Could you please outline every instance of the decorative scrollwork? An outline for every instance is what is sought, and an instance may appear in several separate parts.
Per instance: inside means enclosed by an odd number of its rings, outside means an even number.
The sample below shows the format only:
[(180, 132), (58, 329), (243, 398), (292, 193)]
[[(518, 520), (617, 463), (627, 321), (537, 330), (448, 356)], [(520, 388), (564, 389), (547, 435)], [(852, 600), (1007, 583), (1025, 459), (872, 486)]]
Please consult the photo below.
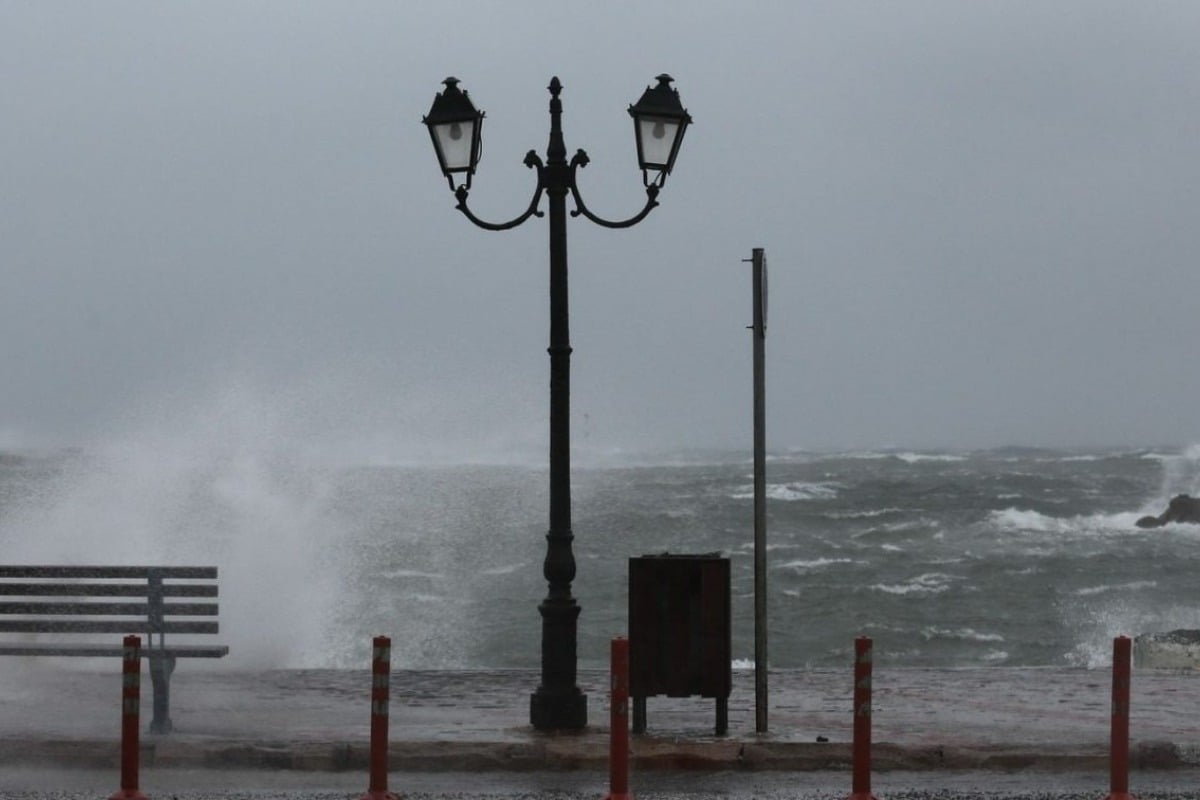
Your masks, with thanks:
[(596, 215), (588, 209), (579, 192), (576, 179), (577, 169), (586, 167), (590, 163), (590, 159), (584, 150), (579, 149), (570, 162), (570, 190), (577, 208), (570, 212), (572, 217), (583, 216), (597, 224), (609, 228), (625, 228), (633, 226), (643, 219), (658, 205), (657, 196), (660, 188), (656, 185), (650, 185), (646, 187), (647, 203), (639, 213), (628, 219), (620, 221), (610, 221)]
[(523, 223), (532, 216), (543, 217), (546, 213), (538, 209), (544, 188), (543, 163), (541, 159), (534, 150), (529, 150), (526, 155), (523, 162), (525, 166), (537, 170), (537, 183), (529, 205), (524, 213), (510, 221), (503, 223), (490, 223), (476, 216), (469, 208), (467, 204), (469, 191), (465, 185), (458, 187), (455, 192), (457, 203), (456, 208), (464, 214), (475, 225), (486, 230), (499, 231), (513, 228)]

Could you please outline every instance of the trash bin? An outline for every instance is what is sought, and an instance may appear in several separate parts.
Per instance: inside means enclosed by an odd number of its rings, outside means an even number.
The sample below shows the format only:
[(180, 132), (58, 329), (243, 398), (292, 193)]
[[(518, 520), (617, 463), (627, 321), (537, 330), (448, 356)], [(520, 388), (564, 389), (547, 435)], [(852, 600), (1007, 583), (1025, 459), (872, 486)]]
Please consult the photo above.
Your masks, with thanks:
[(714, 553), (699, 555), (650, 555), (629, 558), (629, 586), (630, 696), (633, 701), (633, 733), (644, 733), (646, 726), (646, 697), (654, 696), (714, 698), (716, 705), (716, 735), (725, 735), (728, 725), (727, 703), (731, 688), (730, 560)]

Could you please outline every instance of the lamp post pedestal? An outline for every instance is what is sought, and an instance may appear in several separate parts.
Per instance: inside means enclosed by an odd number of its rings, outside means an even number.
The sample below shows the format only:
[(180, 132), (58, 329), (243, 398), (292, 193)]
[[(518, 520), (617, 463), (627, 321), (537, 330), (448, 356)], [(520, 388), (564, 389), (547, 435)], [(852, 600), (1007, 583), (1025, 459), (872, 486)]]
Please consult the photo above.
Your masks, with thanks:
[(547, 731), (560, 730), (581, 730), (587, 727), (587, 697), (576, 687), (571, 687), (567, 692), (557, 693), (544, 692), (540, 686), (539, 690), (531, 695), (530, 721), (535, 730)]
[(587, 696), (576, 686), (576, 622), (581, 609), (572, 597), (560, 599), (547, 598), (539, 606), (543, 628), (542, 651), (542, 682), (531, 696), (530, 709), (530, 721), (535, 730), (578, 730), (587, 727)]

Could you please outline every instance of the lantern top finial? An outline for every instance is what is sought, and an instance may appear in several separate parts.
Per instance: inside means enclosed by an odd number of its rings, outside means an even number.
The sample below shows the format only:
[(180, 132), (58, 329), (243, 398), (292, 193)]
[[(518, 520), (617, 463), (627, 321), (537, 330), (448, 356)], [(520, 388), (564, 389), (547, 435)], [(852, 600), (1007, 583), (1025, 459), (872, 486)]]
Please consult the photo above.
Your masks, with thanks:
[(429, 125), (453, 121), (465, 121), (483, 118), (483, 112), (478, 111), (470, 100), (467, 92), (458, 88), (460, 81), (455, 77), (451, 76), (446, 78), (442, 82), (446, 87), (443, 91), (436, 95), (429, 113), (422, 121)]
[(678, 93), (671, 85), (674, 79), (668, 74), (662, 73), (656, 77), (658, 84), (652, 87), (648, 87), (636, 104), (630, 106), (629, 111), (632, 116), (645, 115), (666, 116), (690, 121), (690, 117), (687, 112), (682, 106)]

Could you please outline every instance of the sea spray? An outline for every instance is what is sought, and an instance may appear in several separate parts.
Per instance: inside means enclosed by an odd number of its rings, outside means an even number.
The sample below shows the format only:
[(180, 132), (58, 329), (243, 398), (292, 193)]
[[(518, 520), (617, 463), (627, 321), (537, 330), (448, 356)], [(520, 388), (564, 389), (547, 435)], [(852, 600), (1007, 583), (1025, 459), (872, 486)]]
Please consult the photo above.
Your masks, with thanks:
[(324, 662), (323, 632), (337, 575), (333, 544), (342, 525), (329, 506), (329, 484), (321, 472), (303, 464), (288, 452), (287, 443), (261, 409), (226, 402), (207, 414), (153, 426), (93, 443), (87, 450), (63, 454), (41, 488), (15, 501), (0, 520), (0, 540), (10, 563), (217, 565), (220, 574), (221, 638), (231, 646), (230, 664), (250, 666), (304, 665)]
[(1158, 515), (1172, 496), (1180, 494), (1200, 495), (1200, 444), (1193, 444), (1177, 454), (1159, 455), (1163, 465), (1161, 488), (1152, 505), (1147, 506), (1144, 510), (1147, 514)]

